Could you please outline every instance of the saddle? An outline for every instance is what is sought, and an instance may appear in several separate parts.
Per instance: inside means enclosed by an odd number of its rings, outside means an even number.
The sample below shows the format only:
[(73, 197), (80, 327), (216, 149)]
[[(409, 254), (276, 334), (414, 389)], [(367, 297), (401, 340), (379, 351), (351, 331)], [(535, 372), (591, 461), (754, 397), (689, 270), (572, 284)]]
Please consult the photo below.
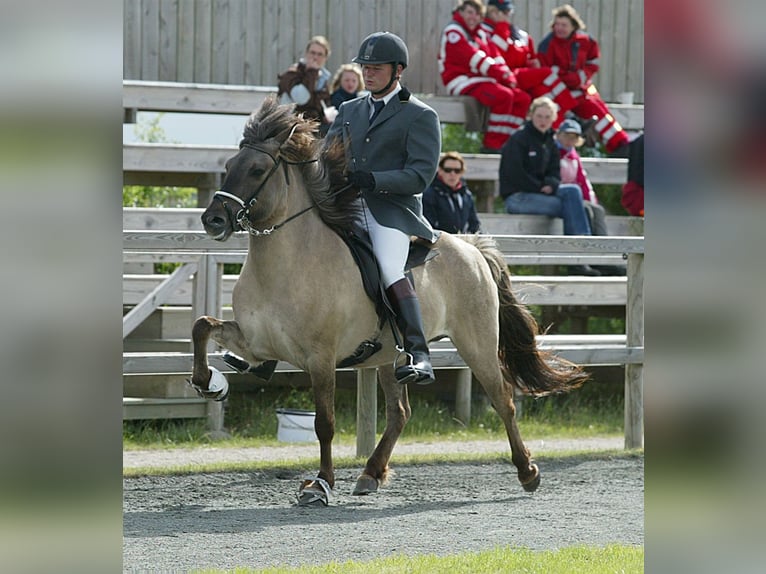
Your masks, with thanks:
[[(387, 321), (393, 326), (394, 314), (385, 292), (377, 262), (372, 249), (372, 245), (368, 232), (363, 228), (355, 226), (352, 230), (340, 236), (348, 246), (360, 272), (365, 292), (372, 301), (379, 319), (378, 328), (381, 329)], [(411, 270), (425, 263), (439, 254), (438, 249), (433, 249), (430, 244), (418, 238), (410, 242), (408, 256), (405, 266), (405, 274), (412, 283)], [(344, 359), (338, 364), (339, 368), (349, 367), (364, 361), (382, 348), (381, 342), (374, 340), (365, 340), (360, 344), (352, 355)]]

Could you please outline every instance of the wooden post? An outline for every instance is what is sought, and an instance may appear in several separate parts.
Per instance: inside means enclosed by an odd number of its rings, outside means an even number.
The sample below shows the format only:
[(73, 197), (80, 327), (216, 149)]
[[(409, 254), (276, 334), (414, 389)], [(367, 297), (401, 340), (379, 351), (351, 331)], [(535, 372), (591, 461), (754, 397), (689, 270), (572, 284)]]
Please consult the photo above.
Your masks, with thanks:
[(466, 425), (470, 424), (471, 412), (471, 396), (472, 374), (469, 368), (458, 369), (456, 380), (456, 405), (455, 403), (456, 418)]
[[(221, 308), (220, 288), (222, 279), (223, 265), (212, 255), (201, 255), (193, 283), (192, 310), (192, 324), (199, 316), (204, 315), (221, 316)], [(224, 428), (224, 413), (223, 402), (209, 400), (207, 406), (208, 430), (218, 432), (222, 432)], [(214, 351), (215, 343), (211, 340), (208, 345), (208, 352)]]
[[(644, 347), (644, 311), (643, 294), (644, 272), (644, 253), (637, 253), (628, 255), (627, 274), (626, 339), (627, 347)], [(625, 449), (643, 447), (643, 364), (627, 364), (625, 378), (625, 431)]]
[(357, 424), (356, 457), (369, 457), (374, 450), (376, 439), (377, 413), (377, 368), (366, 368), (357, 370)]

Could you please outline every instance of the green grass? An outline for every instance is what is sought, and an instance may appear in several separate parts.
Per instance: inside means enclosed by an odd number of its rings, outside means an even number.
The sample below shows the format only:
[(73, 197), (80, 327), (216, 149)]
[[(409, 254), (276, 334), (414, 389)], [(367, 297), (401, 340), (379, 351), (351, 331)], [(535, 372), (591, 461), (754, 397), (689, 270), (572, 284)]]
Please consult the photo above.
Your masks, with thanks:
[[(538, 551), (503, 547), (481, 552), (439, 557), (432, 555), (412, 557), (400, 555), (368, 562), (346, 562), (291, 568), (275, 568), (259, 569), (239, 568), (229, 571), (238, 574), (363, 574), (371, 572), (379, 574), (429, 574), (433, 573), (468, 574), (507, 574), (516, 573), (575, 574), (638, 573), (644, 571), (644, 551), (641, 547), (610, 545), (603, 548), (594, 548), (579, 546), (550, 551)], [(201, 573), (224, 572), (220, 570), (200, 570)]]
[[(607, 385), (603, 383), (592, 383), (573, 393), (537, 399), (525, 398), (518, 418), (522, 436), (527, 440), (543, 438), (578, 438), (621, 435), (623, 427), (623, 402), (622, 385)], [(275, 411), (277, 407), (303, 408), (313, 410), (310, 391), (306, 389), (263, 387), (254, 392), (233, 392), (228, 401), (225, 416), (225, 425), (232, 438), (216, 442), (217, 446), (264, 446), (281, 444), (276, 441), (277, 420)], [(413, 415), (399, 441), (504, 439), (505, 430), (500, 419), (493, 409), (480, 400), (473, 403), (471, 423), (467, 426), (455, 418), (454, 404), (442, 399), (435, 393), (412, 393), (411, 400)], [(208, 437), (205, 420), (188, 420), (127, 421), (123, 422), (123, 446), (125, 450), (200, 446), (213, 441)], [(336, 393), (336, 443), (353, 445), (356, 435), (356, 390), (339, 388)], [(383, 394), (378, 397), (378, 434), (383, 431), (385, 423)]]

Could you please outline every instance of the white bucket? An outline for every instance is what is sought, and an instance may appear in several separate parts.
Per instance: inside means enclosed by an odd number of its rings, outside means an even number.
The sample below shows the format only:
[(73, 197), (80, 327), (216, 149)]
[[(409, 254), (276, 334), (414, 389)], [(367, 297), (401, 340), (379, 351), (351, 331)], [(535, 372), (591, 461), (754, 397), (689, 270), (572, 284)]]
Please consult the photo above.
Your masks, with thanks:
[(284, 408), (276, 409), (278, 424), (277, 440), (281, 442), (312, 442), (318, 440), (314, 428), (315, 416), (315, 412), (303, 410)]
[(618, 94), (617, 98), (619, 103), (626, 105), (634, 105), (634, 92), (623, 92)]

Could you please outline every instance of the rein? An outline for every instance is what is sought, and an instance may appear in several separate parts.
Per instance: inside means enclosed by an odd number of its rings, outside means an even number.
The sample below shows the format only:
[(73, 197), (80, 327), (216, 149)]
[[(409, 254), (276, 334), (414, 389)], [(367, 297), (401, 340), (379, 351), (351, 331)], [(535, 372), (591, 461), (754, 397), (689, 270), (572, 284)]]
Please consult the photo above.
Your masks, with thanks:
[[(261, 183), (252, 195), (249, 200), (245, 201), (234, 195), (221, 190), (215, 192), (213, 198), (222, 201), (232, 221), (236, 221), (237, 227), (253, 236), (267, 236), (294, 219), (314, 208), (321, 203), (330, 199), (349, 189), (352, 184), (348, 184), (329, 195), (320, 201), (290, 216), (283, 221), (269, 228), (261, 230), (253, 228), (249, 220), (250, 210), (257, 202), (258, 197), (269, 179), (282, 163), (285, 173), (285, 178), (289, 188), (290, 182), (288, 171), (288, 165), (300, 165), (317, 162), (318, 158), (302, 161), (292, 162), (284, 158), (281, 154), (281, 150), (293, 134), (298, 126), (297, 122), (292, 128), (289, 135), (279, 147), (274, 155), (264, 148), (246, 143), (242, 146), (264, 153), (270, 157), (274, 163), (272, 167)], [(234, 215), (231, 211), (223, 197), (233, 200), (241, 206), (240, 210)]]

